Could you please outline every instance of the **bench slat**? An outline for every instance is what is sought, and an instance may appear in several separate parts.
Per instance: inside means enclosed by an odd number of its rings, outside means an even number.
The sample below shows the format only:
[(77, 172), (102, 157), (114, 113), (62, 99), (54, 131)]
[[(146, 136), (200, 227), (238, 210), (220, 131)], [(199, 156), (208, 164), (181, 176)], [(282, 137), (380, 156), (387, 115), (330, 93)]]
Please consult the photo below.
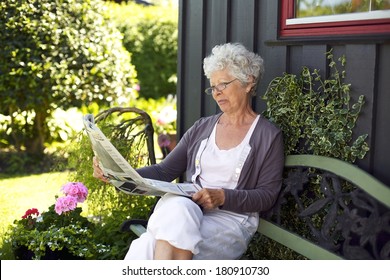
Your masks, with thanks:
[(130, 230), (134, 233), (139, 237), (140, 236), (145, 232), (146, 232), (146, 228), (142, 225), (138, 224), (131, 224), (130, 226)]
[(289, 167), (300, 166), (313, 167), (329, 171), (353, 183), (360, 188), (365, 191), (388, 207), (390, 207), (390, 188), (369, 174), (354, 165), (338, 159), (315, 155), (290, 155), (286, 157), (285, 166), (291, 166)]
[(310, 259), (317, 260), (338, 260), (342, 259), (341, 257), (329, 251), (328, 251), (309, 241), (280, 227), (268, 221), (261, 218), (258, 230), (258, 232), (295, 251), (300, 254)]

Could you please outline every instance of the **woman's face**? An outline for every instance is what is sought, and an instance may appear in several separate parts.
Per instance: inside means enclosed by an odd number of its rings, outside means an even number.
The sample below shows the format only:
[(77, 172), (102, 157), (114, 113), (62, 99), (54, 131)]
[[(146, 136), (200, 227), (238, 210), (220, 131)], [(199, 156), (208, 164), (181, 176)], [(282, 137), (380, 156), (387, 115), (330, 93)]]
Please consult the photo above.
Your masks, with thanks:
[[(214, 72), (211, 76), (210, 81), (210, 85), (215, 88), (212, 94), (215, 101), (216, 101), (222, 112), (229, 113), (240, 112), (238, 111), (243, 110), (247, 107), (249, 100), (247, 92), (250, 90), (250, 86), (243, 86), (239, 80), (230, 75), (227, 70), (222, 70)], [(224, 84), (225, 83), (227, 84), (225, 89), (221, 90), (215, 89)]]

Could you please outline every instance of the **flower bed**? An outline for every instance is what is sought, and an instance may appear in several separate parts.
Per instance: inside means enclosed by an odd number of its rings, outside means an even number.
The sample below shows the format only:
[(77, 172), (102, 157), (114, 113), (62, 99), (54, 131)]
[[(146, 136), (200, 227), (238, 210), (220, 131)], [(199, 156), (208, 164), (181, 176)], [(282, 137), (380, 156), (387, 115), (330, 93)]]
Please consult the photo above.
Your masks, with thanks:
[(62, 186), (61, 190), (65, 195), (61, 197), (57, 197), (56, 203), (50, 206), (47, 211), (40, 213), (37, 208), (28, 209), (24, 215), (19, 220), (15, 220), (9, 231), (7, 239), (11, 244), (16, 259), (93, 259), (97, 254), (109, 251), (109, 246), (94, 241), (94, 231), (98, 225), (81, 215), (82, 208), (78, 207), (78, 203), (83, 203), (88, 195), (88, 190), (81, 182), (71, 182)]

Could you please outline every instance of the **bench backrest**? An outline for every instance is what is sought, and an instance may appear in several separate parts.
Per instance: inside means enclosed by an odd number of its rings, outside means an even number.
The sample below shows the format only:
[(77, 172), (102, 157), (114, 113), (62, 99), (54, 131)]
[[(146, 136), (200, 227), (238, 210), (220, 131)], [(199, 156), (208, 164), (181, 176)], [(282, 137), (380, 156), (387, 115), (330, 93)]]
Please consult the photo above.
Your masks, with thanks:
[[(113, 107), (100, 112), (95, 117), (95, 121), (103, 131), (107, 137), (133, 166), (142, 166), (156, 163), (156, 159), (154, 147), (154, 130), (152, 120), (148, 113), (135, 107)], [(136, 158), (135, 162), (131, 162), (130, 157), (134, 160)], [(123, 149), (119, 150), (121, 146)], [(136, 156), (135, 153), (139, 153)]]
[(310, 259), (390, 259), (390, 188), (354, 165), (334, 158), (312, 155), (291, 155), (286, 157), (284, 186), (273, 209), (261, 218), (258, 232), (288, 247)]

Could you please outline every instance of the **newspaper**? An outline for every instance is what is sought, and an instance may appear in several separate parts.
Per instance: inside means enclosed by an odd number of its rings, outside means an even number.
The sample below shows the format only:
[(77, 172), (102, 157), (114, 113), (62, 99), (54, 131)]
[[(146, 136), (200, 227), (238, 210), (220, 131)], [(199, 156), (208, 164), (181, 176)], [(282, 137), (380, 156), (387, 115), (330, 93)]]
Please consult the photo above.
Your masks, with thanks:
[(99, 166), (102, 170), (105, 176), (115, 187), (124, 192), (131, 195), (138, 195), (161, 196), (166, 193), (170, 193), (188, 197), (190, 197), (201, 189), (199, 185), (192, 183), (178, 183), (168, 182), (144, 178), (138, 174), (135, 170), (119, 152), (103, 133), (95, 124), (93, 114), (88, 114), (83, 117), (83, 121), (86, 132), (91, 142), (93, 151), (95, 155), (99, 160)]

